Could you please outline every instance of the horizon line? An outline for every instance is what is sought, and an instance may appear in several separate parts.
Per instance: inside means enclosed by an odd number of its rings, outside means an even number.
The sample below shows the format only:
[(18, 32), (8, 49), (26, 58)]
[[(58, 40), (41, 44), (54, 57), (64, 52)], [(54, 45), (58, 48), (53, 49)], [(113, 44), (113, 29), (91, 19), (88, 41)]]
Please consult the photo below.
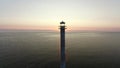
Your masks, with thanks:
[[(40, 31), (53, 32), (59, 32), (59, 28), (58, 30), (44, 29), (0, 29), (0, 31)], [(66, 32), (120, 32), (120, 30), (66, 30)]]

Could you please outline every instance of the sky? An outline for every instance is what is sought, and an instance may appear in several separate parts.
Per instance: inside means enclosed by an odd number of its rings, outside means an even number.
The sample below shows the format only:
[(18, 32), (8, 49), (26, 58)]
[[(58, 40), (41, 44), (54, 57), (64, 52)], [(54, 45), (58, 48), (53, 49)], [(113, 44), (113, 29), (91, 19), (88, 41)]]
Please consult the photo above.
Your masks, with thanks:
[(91, 31), (91, 30), (100, 31), (120, 31), (120, 0), (0, 0), (0, 29), (15, 29), (15, 30), (19, 29), (38, 30), (58, 30), (59, 26), (59, 24), (62, 20), (66, 22), (66, 27), (67, 25), (68, 30), (82, 30), (82, 31), (86, 30)]

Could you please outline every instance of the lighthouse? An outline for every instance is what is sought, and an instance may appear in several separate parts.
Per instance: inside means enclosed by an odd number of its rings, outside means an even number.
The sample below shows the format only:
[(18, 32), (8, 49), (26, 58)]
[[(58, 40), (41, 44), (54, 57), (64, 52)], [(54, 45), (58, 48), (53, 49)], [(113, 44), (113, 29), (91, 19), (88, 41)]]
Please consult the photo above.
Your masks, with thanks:
[(65, 28), (66, 30), (65, 22), (61, 21), (63, 22), (60, 22), (60, 68), (66, 68), (66, 64), (65, 51)]

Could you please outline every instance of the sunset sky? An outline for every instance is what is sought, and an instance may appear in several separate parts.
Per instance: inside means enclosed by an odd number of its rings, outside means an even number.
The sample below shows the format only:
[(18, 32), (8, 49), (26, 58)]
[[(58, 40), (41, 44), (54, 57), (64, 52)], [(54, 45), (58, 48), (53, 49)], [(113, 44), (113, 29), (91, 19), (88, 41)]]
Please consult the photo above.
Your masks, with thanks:
[(0, 0), (0, 29), (18, 29), (41, 30), (58, 30), (59, 22), (63, 21), (61, 20), (65, 21), (67, 26), (68, 30), (87, 30), (110, 31), (120, 31), (120, 0)]

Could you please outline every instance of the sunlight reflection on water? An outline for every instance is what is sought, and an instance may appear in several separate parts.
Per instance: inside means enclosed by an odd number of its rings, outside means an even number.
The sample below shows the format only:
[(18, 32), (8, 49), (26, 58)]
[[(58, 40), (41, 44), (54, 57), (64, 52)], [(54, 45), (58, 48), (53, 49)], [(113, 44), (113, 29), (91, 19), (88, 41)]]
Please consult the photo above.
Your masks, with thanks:
[[(32, 68), (51, 68), (49, 67), (55, 68), (59, 68), (59, 49), (60, 37), (59, 33), (55, 32), (1, 32), (0, 35), (0, 68), (27, 68), (25, 67)], [(99, 33), (91, 32), (85, 33), (81, 32), (71, 33), (73, 32), (69, 32), (67, 33), (66, 34), (66, 44), (67, 62), (67, 68), (107, 68), (115, 68), (120, 67), (119, 62), (120, 64), (120, 58), (119, 60), (120, 54), (120, 41), (119, 43), (120, 37), (120, 33)]]

